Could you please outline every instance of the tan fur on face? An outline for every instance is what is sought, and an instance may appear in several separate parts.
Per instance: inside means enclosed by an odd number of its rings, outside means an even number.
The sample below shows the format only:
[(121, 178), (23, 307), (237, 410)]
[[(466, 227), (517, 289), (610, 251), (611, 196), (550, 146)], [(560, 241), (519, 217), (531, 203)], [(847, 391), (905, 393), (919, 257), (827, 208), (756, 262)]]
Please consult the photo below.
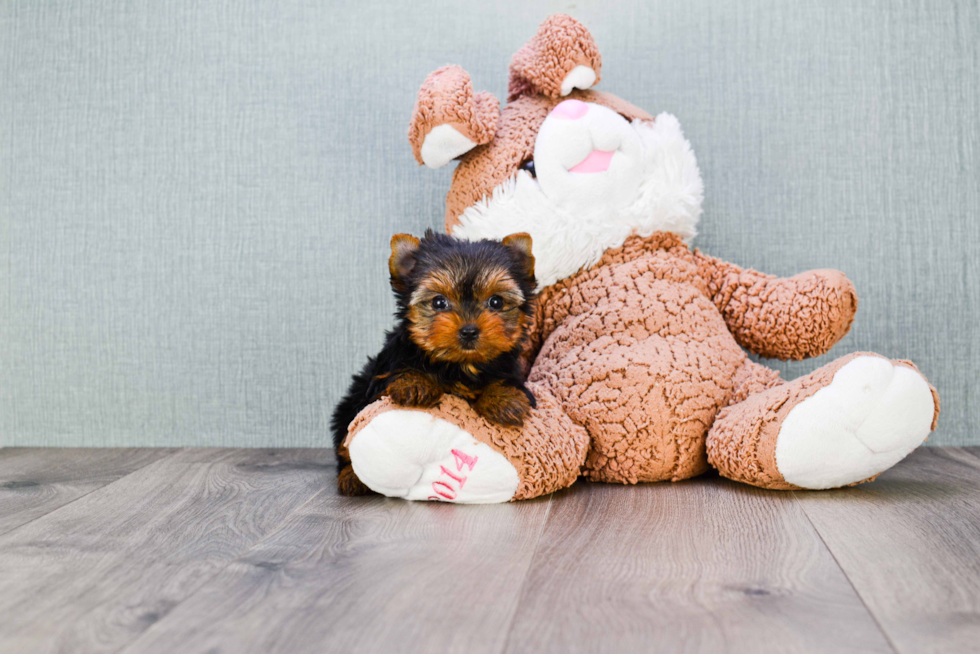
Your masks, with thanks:
[(437, 270), (432, 272), (419, 282), (418, 286), (411, 296), (410, 303), (413, 308), (417, 305), (429, 304), (434, 298), (440, 295), (444, 296), (454, 305), (458, 304), (460, 299), (456, 291), (458, 282), (450, 270)]
[(492, 295), (499, 295), (505, 302), (505, 311), (520, 307), (525, 299), (518, 285), (506, 270), (498, 269), (488, 269), (481, 272), (474, 285), (474, 292), (477, 299), (481, 302), (486, 302)]
[[(474, 308), (464, 307), (460, 293), (461, 278), (465, 271), (449, 268), (433, 271), (420, 281), (412, 297), (408, 316), (410, 323), (409, 331), (413, 341), (435, 360), (469, 364), (486, 362), (513, 348), (523, 339), (528, 327), (528, 318), (520, 309), (525, 299), (518, 284), (505, 269), (489, 267), (481, 270), (473, 285)], [(465, 350), (460, 343), (458, 334), (460, 327), (473, 323), (481, 332), (473, 348)], [(433, 299), (441, 295), (447, 299), (450, 307), (445, 311), (436, 311), (431, 305)], [(504, 300), (504, 308), (499, 311), (490, 309), (486, 303), (494, 295), (498, 295)]]

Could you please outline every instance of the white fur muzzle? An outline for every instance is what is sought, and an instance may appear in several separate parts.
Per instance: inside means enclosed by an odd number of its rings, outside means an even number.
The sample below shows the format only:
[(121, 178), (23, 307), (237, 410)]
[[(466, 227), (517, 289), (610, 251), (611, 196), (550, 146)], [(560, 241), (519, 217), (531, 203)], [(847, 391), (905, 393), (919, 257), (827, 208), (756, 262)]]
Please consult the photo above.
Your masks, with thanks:
[[(621, 246), (630, 235), (647, 236), (657, 231), (673, 232), (686, 240), (695, 236), (703, 198), (703, 184), (694, 154), (674, 115), (662, 113), (653, 121), (628, 122), (610, 109), (589, 103), (586, 115), (570, 120), (550, 115), (541, 127), (535, 149), (535, 165), (539, 172), (537, 180), (523, 170), (494, 189), (493, 193), (464, 211), (452, 235), (470, 240), (485, 238), (500, 239), (512, 233), (527, 232), (532, 236), (536, 275), (541, 289), (595, 264), (606, 250)], [(613, 152), (611, 164), (606, 172), (578, 173), (569, 170), (589, 149)]]

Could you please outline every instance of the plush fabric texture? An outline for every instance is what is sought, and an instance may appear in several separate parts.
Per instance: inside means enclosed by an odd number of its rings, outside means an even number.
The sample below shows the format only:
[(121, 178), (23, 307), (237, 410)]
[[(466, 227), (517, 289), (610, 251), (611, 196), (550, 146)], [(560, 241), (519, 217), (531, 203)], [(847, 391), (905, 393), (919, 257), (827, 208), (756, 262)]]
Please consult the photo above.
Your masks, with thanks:
[(351, 456), (356, 463), (343, 469), (365, 486), (387, 496), (413, 500), (443, 499), (457, 503), (477, 504), (505, 502), (513, 498), (520, 484), (520, 478), (514, 465), (497, 449), (472, 437), (468, 432), (449, 422), (423, 412), (406, 409), (396, 409), (380, 413), (368, 423), (362, 422), (350, 448)]
[(592, 36), (584, 26), (567, 15), (557, 14), (546, 19), (540, 26), (534, 37), (514, 55), (510, 65), (510, 76), (508, 88), (508, 103), (523, 95), (533, 93), (556, 99), (568, 93), (562, 93), (562, 85), (568, 75), (578, 66), (585, 66), (595, 72), (594, 84), (601, 80), (601, 57)]
[[(776, 465), (776, 446), (781, 426), (791, 411), (802, 402), (830, 384), (839, 370), (859, 357), (877, 357), (888, 360), (876, 354), (858, 352), (841, 358), (789, 383), (774, 378), (768, 389), (752, 394), (739, 404), (722, 409), (713, 425), (707, 442), (708, 460), (722, 475), (731, 479), (774, 489), (790, 490), (801, 488), (786, 481)], [(938, 394), (930, 384), (929, 388), (934, 406), (929, 429), (934, 430), (937, 423), (940, 406)], [(891, 360), (892, 365), (906, 367), (917, 372), (917, 368), (909, 361)], [(875, 479), (876, 474), (863, 481)]]
[[(492, 196), (495, 189), (514, 177), (523, 162), (533, 157), (537, 133), (552, 109), (566, 98), (534, 95), (522, 97), (508, 104), (501, 112), (496, 134), (491, 142), (482, 147), (476, 148), (461, 160), (454, 172), (453, 179), (446, 201), (445, 221), (447, 230), (451, 232), (464, 212), (478, 202)], [(591, 90), (586, 91), (574, 90), (566, 97), (605, 106), (631, 120), (654, 120), (650, 114), (613, 95)]]
[[(474, 144), (484, 144), (491, 140), (496, 130), (499, 113), (499, 102), (490, 92), (475, 93), (468, 73), (459, 66), (448, 65), (430, 74), (420, 90), (411, 119), (408, 138), (417, 161), (421, 164), (426, 163), (423, 159), (422, 150), (426, 139), (435, 127), (449, 126)], [(466, 150), (457, 151), (453, 156), (463, 154)]]
[[(658, 233), (649, 238), (631, 237), (623, 247), (608, 251), (598, 265), (550, 287), (540, 297), (538, 338), (546, 343), (538, 355), (529, 379), (549, 383), (577, 423), (586, 425), (593, 438), (584, 473), (592, 480), (633, 483), (687, 478), (707, 470), (706, 437), (718, 410), (751, 393), (779, 383), (777, 374), (750, 363), (740, 345), (758, 344), (776, 332), (775, 343), (800, 340), (808, 357), (822, 354), (846, 333), (854, 314), (853, 290), (842, 274), (826, 275), (832, 283), (816, 284), (812, 275), (778, 280), (690, 251), (676, 234)], [(758, 280), (733, 294), (730, 284), (716, 281), (729, 278)], [(791, 299), (782, 303), (766, 301), (770, 297)], [(811, 313), (822, 319), (807, 320)]]
[[(547, 387), (529, 381), (528, 386), (536, 398), (537, 408), (522, 429), (507, 428), (492, 424), (476, 414), (465, 401), (454, 396), (445, 395), (435, 408), (425, 411), (434, 417), (452, 423), (503, 454), (517, 470), (520, 482), (512, 500), (528, 499), (559, 490), (572, 484), (579, 476), (579, 467), (585, 457), (589, 441), (587, 432), (566, 415)], [(394, 408), (389, 398), (384, 398), (363, 411), (351, 425), (348, 444), (366, 424), (379, 415)]]
[[(616, 185), (599, 184), (601, 193), (580, 184), (583, 175), (570, 176), (562, 168), (561, 159), (585, 157), (582, 120), (568, 121), (552, 116), (547, 122), (574, 123), (570, 135), (552, 129), (535, 143), (536, 180), (522, 169), (492, 191), (492, 195), (467, 208), (450, 230), (454, 236), (472, 240), (483, 238), (500, 239), (519, 229), (527, 229), (535, 243), (535, 273), (541, 289), (598, 262), (607, 249), (620, 247), (631, 234), (649, 235), (656, 231), (668, 231), (688, 240), (696, 235), (703, 197), (703, 185), (695, 156), (675, 117), (663, 112), (654, 120), (635, 120), (630, 123), (603, 105), (583, 102), (581, 106), (591, 113), (606, 114), (587, 127), (590, 133), (596, 128), (633, 141), (634, 151), (626, 162), (640, 178), (639, 187), (630, 194), (628, 175), (624, 175), (621, 165), (618, 177), (625, 183)], [(614, 159), (625, 156), (619, 151), (612, 154), (612, 167), (625, 162)], [(629, 202), (616, 202), (623, 197), (629, 198)]]
[(585, 425), (593, 439), (584, 470), (591, 480), (627, 483), (685, 479), (708, 469), (705, 451), (706, 426), (711, 424), (718, 409), (728, 404), (734, 392), (734, 375), (747, 357), (734, 340), (708, 294), (707, 285), (690, 250), (675, 235), (659, 233), (647, 239), (632, 236), (623, 247), (608, 252), (597, 266), (554, 285), (543, 299), (542, 345), (529, 379), (549, 384), (576, 423)]
[(857, 295), (853, 286), (843, 273), (835, 270), (814, 270), (784, 279), (741, 268), (698, 252), (697, 257), (708, 274), (709, 293), (738, 343), (749, 351), (764, 357), (786, 360), (798, 360), (818, 356), (826, 352), (849, 331), (857, 309)]
[[(910, 363), (867, 354), (849, 355), (791, 382), (748, 358), (746, 350), (767, 357), (798, 359), (823, 355), (850, 330), (857, 307), (856, 289), (842, 272), (818, 269), (783, 279), (746, 269), (688, 248), (701, 212), (702, 188), (696, 161), (673, 116), (662, 114), (651, 125), (675, 125), (669, 139), (642, 139), (651, 116), (612, 96), (581, 90), (568, 96), (590, 105), (559, 109), (555, 81), (583, 62), (576, 47), (587, 32), (568, 17), (549, 19), (515, 59), (519, 75), (512, 74), (512, 102), (502, 112), (494, 140), (462, 156), (447, 199), (446, 228), (463, 238), (493, 235), (493, 223), (533, 234), (535, 261), (548, 260), (572, 242), (555, 232), (535, 235), (542, 222), (584, 235), (599, 252), (547, 277), (541, 291), (525, 368), (539, 407), (522, 429), (501, 429), (482, 421), (462, 399), (446, 398), (429, 414), (450, 422), (507, 457), (521, 481), (513, 499), (523, 499), (566, 486), (580, 474), (591, 480), (626, 484), (687, 479), (713, 467), (730, 479), (770, 489), (825, 488), (870, 480), (921, 443), (937, 422), (939, 396)], [(615, 151), (608, 171), (576, 174), (574, 159), (597, 151)], [(367, 408), (352, 424), (348, 443), (367, 425), (393, 408), (386, 399)], [(536, 178), (520, 167), (532, 158), (549, 163)], [(636, 207), (646, 207), (656, 218), (632, 223)], [(844, 449), (837, 451), (826, 446), (827, 428)], [(550, 203), (558, 213), (540, 209)]]

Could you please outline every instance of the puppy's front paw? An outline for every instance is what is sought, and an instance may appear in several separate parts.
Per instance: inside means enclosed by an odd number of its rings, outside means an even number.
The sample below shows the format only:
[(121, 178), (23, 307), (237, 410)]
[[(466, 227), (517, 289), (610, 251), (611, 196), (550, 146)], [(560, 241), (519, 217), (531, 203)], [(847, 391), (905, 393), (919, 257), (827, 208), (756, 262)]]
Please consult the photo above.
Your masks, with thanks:
[(387, 392), (391, 399), (395, 404), (408, 407), (429, 408), (435, 406), (439, 401), (444, 391), (430, 378), (423, 374), (411, 371), (398, 374), (388, 385)]
[(521, 427), (531, 410), (531, 404), (526, 394), (520, 389), (497, 382), (487, 387), (473, 406), (476, 412), (491, 422), (510, 427)]

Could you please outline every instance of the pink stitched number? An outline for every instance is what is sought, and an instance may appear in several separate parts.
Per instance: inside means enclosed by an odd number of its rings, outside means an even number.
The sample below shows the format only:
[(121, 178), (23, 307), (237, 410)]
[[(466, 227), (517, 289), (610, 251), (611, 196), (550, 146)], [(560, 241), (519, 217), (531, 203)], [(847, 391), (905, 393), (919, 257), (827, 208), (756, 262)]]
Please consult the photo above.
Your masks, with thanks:
[(440, 466), (443, 473), (458, 482), (460, 491), (461, 490), (467, 478), (466, 476), (458, 476), (454, 474), (445, 468), (445, 466)]
[[(433, 491), (438, 495), (449, 500), (454, 500), (457, 494), (447, 482), (437, 481), (432, 483)], [(438, 486), (445, 487), (446, 491), (439, 490)]]
[(462, 471), (464, 465), (468, 467), (471, 472), (478, 460), (478, 457), (472, 456), (458, 450), (454, 449), (451, 452), (455, 459), (457, 471)]
[[(462, 489), (468, 477), (465, 475), (458, 475), (453, 473), (444, 466), (440, 466), (442, 474), (458, 483), (458, 489), (454, 489), (448, 482), (440, 480), (432, 483), (432, 489), (436, 495), (427, 497), (428, 500), (434, 500), (445, 499), (451, 501), (456, 499), (458, 491)], [(454, 456), (457, 472), (463, 472), (465, 466), (471, 472), (478, 460), (478, 457), (469, 455), (461, 451), (453, 449), (451, 452)]]

